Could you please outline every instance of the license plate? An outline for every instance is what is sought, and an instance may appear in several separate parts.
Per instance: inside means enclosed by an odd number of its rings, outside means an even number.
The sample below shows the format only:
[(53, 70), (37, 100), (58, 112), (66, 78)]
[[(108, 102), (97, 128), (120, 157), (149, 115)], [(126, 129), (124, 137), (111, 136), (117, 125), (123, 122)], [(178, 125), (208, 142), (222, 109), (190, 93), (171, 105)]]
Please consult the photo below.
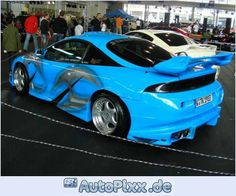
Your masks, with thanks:
[(212, 101), (212, 94), (209, 95), (201, 98), (196, 99), (195, 102), (195, 106), (198, 107), (199, 107), (208, 103)]

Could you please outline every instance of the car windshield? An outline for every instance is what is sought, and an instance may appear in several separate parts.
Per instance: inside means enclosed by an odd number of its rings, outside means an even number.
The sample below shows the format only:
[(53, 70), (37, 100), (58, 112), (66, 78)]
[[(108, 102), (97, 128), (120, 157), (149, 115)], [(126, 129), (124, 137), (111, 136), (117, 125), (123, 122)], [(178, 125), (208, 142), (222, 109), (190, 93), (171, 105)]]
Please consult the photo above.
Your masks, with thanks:
[(188, 37), (184, 37), (188, 43), (189, 44), (200, 44), (198, 42)]
[(146, 67), (152, 67), (157, 64), (172, 57), (170, 53), (163, 49), (150, 42), (145, 40), (139, 39), (128, 38), (128, 39), (115, 40), (108, 43), (107, 48), (117, 55), (123, 59), (129, 62), (139, 66)]
[(158, 33), (154, 35), (156, 36), (170, 46), (181, 46), (185, 45), (192, 44), (192, 41), (191, 44), (189, 40), (188, 40), (183, 36), (177, 34), (171, 33)]

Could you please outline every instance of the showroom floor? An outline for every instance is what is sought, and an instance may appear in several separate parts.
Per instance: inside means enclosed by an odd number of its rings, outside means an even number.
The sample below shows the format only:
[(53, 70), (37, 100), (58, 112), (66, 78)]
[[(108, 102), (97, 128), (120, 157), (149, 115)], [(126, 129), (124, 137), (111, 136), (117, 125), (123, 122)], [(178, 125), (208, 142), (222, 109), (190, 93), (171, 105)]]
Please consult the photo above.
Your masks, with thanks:
[(1, 86), (2, 90), (1, 109), (1, 148), (1, 171), (3, 176), (29, 176), (34, 175), (39, 176), (43, 175), (52, 176), (107, 175), (132, 175), (163, 176), (218, 175), (235, 175), (235, 119), (234, 106), (235, 100), (234, 71), (234, 63), (221, 69), (220, 80), (224, 87), (225, 94), (221, 116), (217, 127), (202, 127), (198, 129), (196, 137), (193, 141), (185, 140), (179, 142), (170, 147), (156, 147), (148, 145), (134, 143), (129, 141), (103, 136), (93, 131), (93, 126), (78, 119), (56, 108), (53, 104), (42, 101), (30, 96), (20, 96), (8, 85), (7, 63), (3, 61), (6, 56), (2, 55), (2, 81)]

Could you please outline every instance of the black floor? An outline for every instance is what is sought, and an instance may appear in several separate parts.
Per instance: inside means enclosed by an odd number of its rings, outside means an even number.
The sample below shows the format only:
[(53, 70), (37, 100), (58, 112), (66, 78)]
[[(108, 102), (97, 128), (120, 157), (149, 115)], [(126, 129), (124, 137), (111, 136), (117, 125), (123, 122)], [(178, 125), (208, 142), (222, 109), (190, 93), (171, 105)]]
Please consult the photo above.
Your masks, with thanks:
[(42, 101), (30, 96), (21, 97), (8, 84), (7, 68), (8, 64), (4, 60), (6, 57), (2, 54), (1, 74), (2, 78), (1, 89), (1, 154), (2, 158), (1, 167), (2, 176), (15, 176), (46, 175), (55, 176), (59, 175), (66, 176), (71, 175), (75, 176), (82, 175), (126, 175), (175, 176), (179, 175), (183, 176), (190, 175), (198, 176), (202, 175), (206, 176), (211, 175), (235, 175), (235, 128), (234, 124), (235, 116), (234, 110), (235, 106), (234, 67), (235, 63), (221, 69), (220, 81), (224, 87), (225, 93), (224, 101), (222, 105), (222, 111), (220, 120), (216, 127), (202, 127), (198, 129), (195, 140), (185, 140), (181, 141), (168, 148), (156, 147), (131, 142), (115, 138), (111, 138), (100, 135), (96, 132), (92, 132), (93, 126), (78, 119), (56, 108), (53, 104)]

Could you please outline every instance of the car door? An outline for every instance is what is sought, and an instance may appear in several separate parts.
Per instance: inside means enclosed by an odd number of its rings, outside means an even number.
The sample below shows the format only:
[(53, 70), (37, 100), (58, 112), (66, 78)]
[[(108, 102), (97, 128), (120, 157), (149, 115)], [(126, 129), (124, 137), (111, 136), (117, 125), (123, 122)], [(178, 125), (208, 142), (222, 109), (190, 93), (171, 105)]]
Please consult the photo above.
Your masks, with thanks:
[(90, 107), (89, 103), (90, 103), (92, 95), (99, 90), (104, 89), (105, 83), (111, 82), (107, 75), (111, 72), (116, 72), (116, 69), (119, 65), (110, 58), (104, 54), (101, 50), (97, 48), (90, 43), (88, 47), (82, 52), (83, 56), (81, 60), (78, 64), (72, 64), (65, 68), (67, 69), (62, 70), (55, 79), (54, 85), (51, 89), (52, 94), (57, 89), (57, 96), (54, 100), (59, 108), (65, 111), (82, 119), (87, 121), (91, 120), (89, 115)]
[(80, 81), (76, 86), (75, 90), (80, 89), (83, 93), (83, 97), (89, 97), (96, 91), (100, 89), (104, 89), (105, 85), (107, 87), (111, 84), (110, 73), (118, 73), (120, 70), (122, 66), (115, 61), (104, 53), (102, 50), (92, 44), (90, 44), (86, 53), (81, 63), (81, 67), (86, 71), (85, 76), (87, 75), (88, 76), (80, 80)]
[(82, 58), (88, 46), (88, 43), (81, 40), (76, 39), (74, 40), (66, 40), (55, 44), (48, 48), (41, 60), (41, 65), (37, 75), (42, 80), (38, 80), (41, 84), (40, 83), (41, 89), (41, 96), (48, 100), (55, 100), (62, 93), (69, 88), (71, 83), (73, 83), (75, 79), (71, 79), (70, 74), (71, 70), (80, 64)]

